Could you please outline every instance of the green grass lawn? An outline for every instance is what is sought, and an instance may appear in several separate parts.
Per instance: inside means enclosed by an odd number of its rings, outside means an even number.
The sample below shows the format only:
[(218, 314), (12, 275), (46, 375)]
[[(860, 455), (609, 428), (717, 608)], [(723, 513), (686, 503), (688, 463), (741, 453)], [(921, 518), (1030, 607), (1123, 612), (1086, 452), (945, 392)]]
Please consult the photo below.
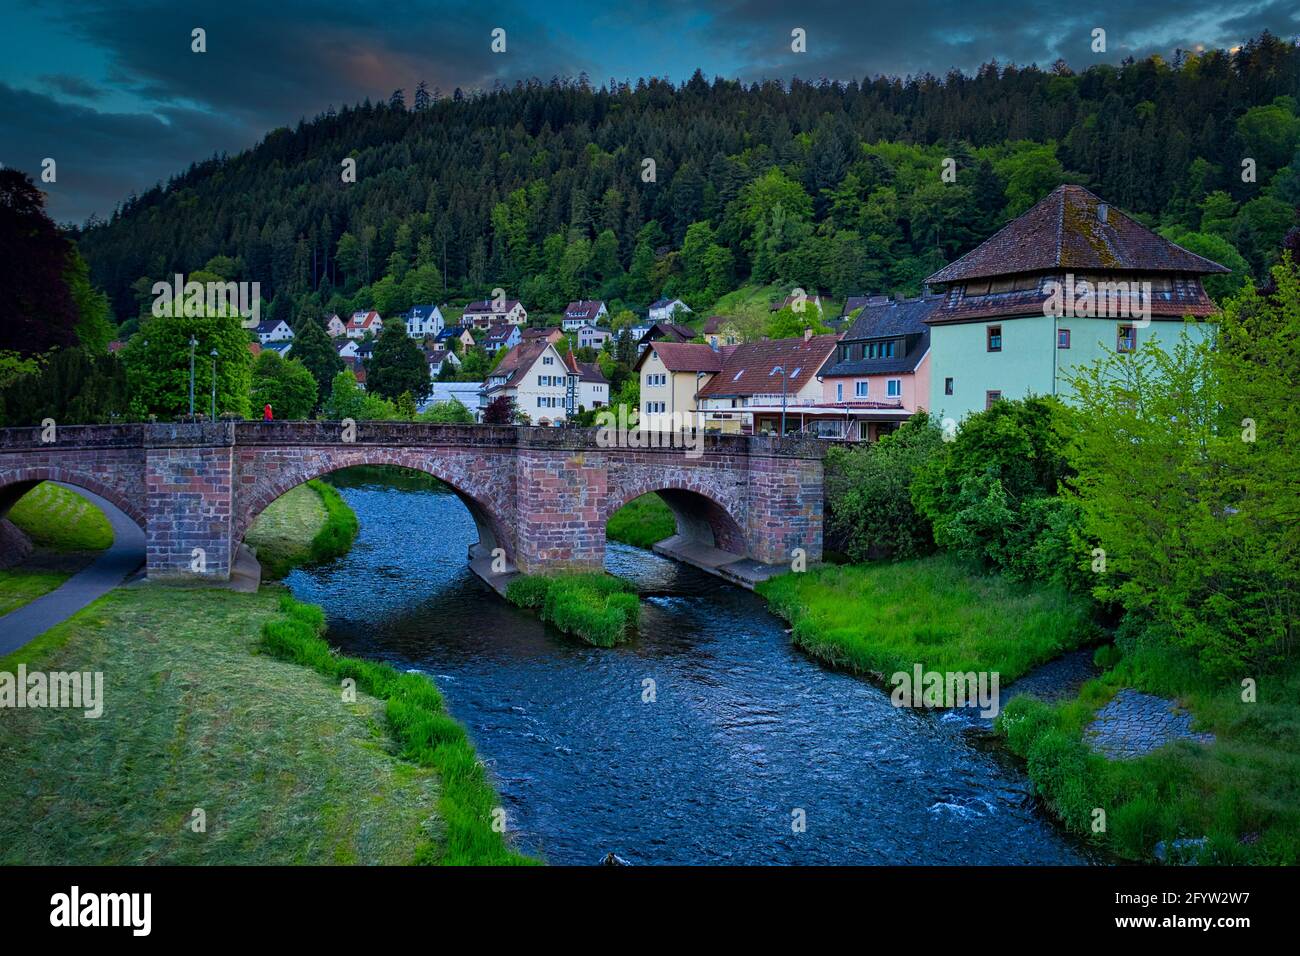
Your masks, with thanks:
[(606, 533), (608, 539), (647, 549), (654, 544), (676, 534), (676, 522), (672, 512), (657, 494), (650, 493), (633, 500), (614, 513), (607, 522)]
[[(1169, 649), (1139, 648), (1097, 679), (1084, 685), (1075, 699), (1053, 706), (1025, 696), (1011, 701), (998, 724), (1013, 751), (1026, 758), (1028, 772), (1045, 801), (1069, 829), (1119, 855), (1138, 860), (1151, 860), (1157, 841), (1209, 837), (1205, 848), (1187, 851), (1207, 863), (1300, 864), (1300, 662), (1293, 661), (1275, 674), (1256, 674), (1257, 700), (1248, 702), (1238, 681), (1225, 685), (1207, 678), (1188, 654)], [(1142, 758), (1112, 762), (1089, 750), (1082, 734), (1097, 712), (1124, 686), (1176, 700), (1196, 717), (1193, 729), (1216, 734), (1210, 746), (1178, 741)], [(1095, 809), (1106, 811), (1105, 830), (1094, 831)]]
[(358, 528), (357, 519), (335, 488), (321, 481), (309, 481), (290, 490), (271, 503), (259, 516), (245, 538), (245, 543), (255, 549), (265, 580), (281, 578), (295, 567), (308, 563), (327, 560), (349, 550)]
[(6, 517), (30, 538), (34, 546), (33, 551), (21, 565), (0, 571), (0, 615), (6, 614), (59, 587), (74, 573), (94, 559), (96, 553), (111, 545), (113, 538), (112, 528), (104, 514), (81, 495), (49, 482), (42, 482), (15, 503)]
[(594, 646), (610, 648), (630, 638), (638, 625), (640, 612), (639, 597), (630, 583), (614, 575), (602, 573), (562, 573), (553, 575), (521, 575), (512, 580), (506, 590), (506, 598), (518, 606), (538, 610), (540, 617), (563, 632), (577, 637)]
[(7, 517), (30, 538), (34, 546), (64, 552), (103, 550), (112, 544), (113, 538), (112, 528), (104, 514), (81, 495), (49, 482), (42, 482), (26, 494), (13, 505)]
[(71, 576), (71, 572), (57, 571), (22, 566), (17, 568), (0, 570), (0, 615), (4, 615), (59, 587)]
[[(436, 769), (401, 757), (383, 702), (359, 690), (355, 703), (343, 702), (339, 681), (259, 652), (263, 625), (282, 617), (277, 589), (252, 595), (216, 590), (181, 591), (144, 586), (117, 590), (0, 662), (0, 670), (14, 671), (20, 661), (40, 670), (90, 670), (104, 673), (104, 714), (96, 721), (70, 710), (5, 710), (0, 721), (0, 863), (47, 864), (405, 864), (445, 841), (446, 828), (437, 809), (442, 789)], [(206, 812), (206, 833), (191, 832), (193, 809)]]
[(928, 671), (951, 672), (998, 671), (1002, 687), (1034, 667), (1086, 642), (1095, 632), (1084, 603), (1055, 588), (1015, 585), (1000, 577), (973, 575), (948, 557), (939, 556), (901, 562), (842, 566), (821, 566), (804, 573), (789, 574), (761, 583), (756, 590), (769, 601), (773, 610), (791, 622), (793, 642), (815, 656), (851, 670), (886, 675), (909, 670), (918, 662)]

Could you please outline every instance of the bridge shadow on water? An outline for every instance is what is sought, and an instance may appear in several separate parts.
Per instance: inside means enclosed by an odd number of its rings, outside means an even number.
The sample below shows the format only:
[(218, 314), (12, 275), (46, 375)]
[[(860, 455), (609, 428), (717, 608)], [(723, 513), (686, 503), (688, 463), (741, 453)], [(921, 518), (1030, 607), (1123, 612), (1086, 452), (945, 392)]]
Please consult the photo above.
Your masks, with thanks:
[(459, 498), (433, 480), (347, 470), (330, 477), (361, 520), (361, 532), (351, 553), (324, 565), (295, 571), (285, 581), (298, 597), (326, 607), (330, 641), (346, 653), (380, 659), (433, 676), (494, 774), (514, 837), (522, 848), (557, 863), (588, 864), (611, 851), (634, 863), (974, 864), (1086, 862), (1086, 856), (1038, 813), (1025, 777), (998, 752), (973, 742), (961, 721), (891, 707), (886, 694), (866, 681), (821, 667), (793, 648), (783, 626), (755, 595), (646, 551), (610, 543), (605, 566), (636, 581), (646, 593), (640, 631), (629, 644), (612, 650), (595, 649), (569, 639), (498, 597), (467, 568), (466, 552), (477, 536), (474, 522)]

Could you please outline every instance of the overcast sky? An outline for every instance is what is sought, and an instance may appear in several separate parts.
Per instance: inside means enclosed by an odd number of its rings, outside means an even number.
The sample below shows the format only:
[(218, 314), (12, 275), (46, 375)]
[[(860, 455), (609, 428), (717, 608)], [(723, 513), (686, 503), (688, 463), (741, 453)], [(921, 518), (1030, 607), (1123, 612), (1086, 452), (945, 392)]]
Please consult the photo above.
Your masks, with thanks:
[[(43, 157), (56, 158), (58, 182), (46, 185), (51, 215), (58, 221), (82, 220), (93, 211), (107, 216), (121, 200), (218, 151), (236, 152), (255, 144), (269, 130), (367, 96), (382, 100), (400, 86), (410, 100), (420, 79), (448, 94), (456, 87), (489, 89), (496, 81), (587, 72), (594, 83), (655, 75), (683, 81), (698, 67), (710, 78), (827, 77), (844, 79), (974, 68), (990, 59), (1047, 65), (1062, 56), (1077, 70), (1099, 61), (1205, 46), (1232, 47), (1267, 28), (1284, 37), (1300, 33), (1300, 5), (1292, 0), (1163, 0), (1156, 6), (1125, 0), (1094, 0), (1088, 4), (1038, 0), (861, 0), (857, 4), (752, 0), (614, 0), (548, 0), (544, 3), (334, 0), (227, 0), (197, 3), (157, 0), (31, 0), (0, 0), (0, 163), (38, 175)], [(191, 53), (191, 30), (206, 30), (207, 53)], [(791, 52), (791, 29), (806, 30), (807, 53)], [(491, 33), (497, 27), (506, 30), (507, 52), (491, 52)], [(1107, 53), (1091, 52), (1091, 31), (1106, 29)]]

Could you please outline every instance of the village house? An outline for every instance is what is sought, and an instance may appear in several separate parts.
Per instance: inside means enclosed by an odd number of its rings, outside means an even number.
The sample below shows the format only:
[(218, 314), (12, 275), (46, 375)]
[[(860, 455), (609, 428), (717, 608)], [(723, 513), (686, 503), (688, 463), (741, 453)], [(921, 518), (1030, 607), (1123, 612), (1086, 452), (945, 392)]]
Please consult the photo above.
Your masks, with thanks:
[(692, 311), (680, 298), (660, 298), (649, 306), (648, 317), (651, 323), (663, 322), (668, 323), (675, 322), (679, 316)]
[(873, 441), (896, 428), (915, 412), (929, 407), (930, 328), (926, 321), (944, 300), (939, 294), (910, 299), (876, 296), (867, 298), (849, 330), (841, 337), (833, 353), (819, 371), (823, 389), (821, 404), (805, 412), (812, 433), (821, 437)]
[(703, 334), (707, 343), (712, 347), (718, 348), (722, 346), (739, 344), (741, 339), (740, 331), (733, 318), (722, 316), (712, 316), (707, 318), (703, 328)]
[(287, 358), (292, 350), (292, 341), (278, 340), (280, 341), (271, 341), (261, 345), (261, 351), (273, 351), (280, 355), (281, 358)]
[(607, 309), (604, 301), (590, 300), (580, 300), (568, 304), (565, 309), (562, 320), (562, 329), (567, 332), (579, 330), (583, 325), (597, 326), (602, 318), (607, 316)]
[(660, 340), (649, 343), (634, 365), (640, 382), (639, 428), (659, 432), (679, 429), (696, 411), (696, 394), (723, 366), (724, 357), (728, 349), (716, 350), (705, 344)]
[(346, 361), (357, 357), (357, 352), (360, 342), (355, 339), (345, 339), (341, 341), (335, 341), (334, 346), (338, 355)]
[(462, 316), (461, 324), (469, 327), (486, 329), (505, 324), (514, 325), (524, 325), (527, 320), (527, 312), (519, 301), (511, 299), (499, 301), (493, 299), (472, 302), (467, 305)]
[(358, 385), (364, 390), (366, 385), (367, 373), (364, 363), (359, 358), (349, 358), (344, 360), (345, 364), (345, 369), (352, 373)]
[(402, 318), (406, 326), (408, 336), (418, 339), (437, 335), (444, 327), (444, 319), (440, 309), (437, 305), (416, 305), (403, 314)]
[(585, 348), (602, 349), (612, 336), (609, 329), (585, 325), (577, 329), (577, 340), (579, 348)]
[(783, 412), (786, 432), (805, 432), (818, 417), (817, 405), (823, 400), (822, 385), (817, 373), (836, 350), (837, 335), (814, 335), (807, 329), (802, 337), (758, 341), (725, 347), (722, 367), (698, 391), (696, 398), (706, 428), (724, 433), (761, 434), (779, 434)]
[(549, 327), (545, 328), (522, 329), (521, 341), (525, 343), (541, 339), (543, 339), (557, 346), (563, 339), (563, 333), (559, 327)]
[(354, 312), (347, 322), (345, 331), (346, 337), (360, 339), (364, 338), (368, 334), (377, 337), (382, 330), (383, 321), (379, 313), (371, 310)]
[(325, 329), (328, 335), (332, 338), (342, 337), (346, 335), (346, 323), (336, 314), (332, 314), (325, 320)]
[(494, 354), (504, 348), (509, 349), (519, 344), (523, 340), (519, 326), (499, 326), (490, 330), (480, 339), (479, 344), (488, 354)]
[(476, 343), (472, 333), (467, 327), (457, 326), (446, 327), (436, 335), (435, 342), (444, 344), (453, 339), (457, 340), (464, 349), (473, 348)]
[(514, 400), (516, 410), (526, 415), (534, 425), (557, 425), (565, 420), (568, 394), (568, 368), (554, 345), (543, 340), (523, 343), (508, 351), (488, 377), (483, 388), (483, 406), (501, 396), (506, 396)]
[(1149, 342), (1170, 351), (1181, 339), (1198, 343), (1212, 339), (1217, 308), (1202, 288), (1203, 275), (1228, 272), (1227, 268), (1166, 240), (1079, 185), (1059, 188), (976, 248), (925, 280), (942, 294), (941, 304), (925, 319), (931, 330), (928, 409), (940, 417), (956, 420), (985, 409), (1001, 398), (1022, 398), (1030, 394), (1072, 397), (1070, 379), (1075, 370), (1107, 355), (1133, 351)]
[(643, 334), (637, 338), (638, 352), (643, 352), (649, 344), (655, 341), (662, 340), (673, 342), (689, 342), (696, 337), (695, 331), (687, 326), (671, 322), (657, 322), (646, 328)]
[(256, 331), (260, 345), (265, 345), (271, 342), (282, 342), (291, 341), (295, 335), (286, 321), (269, 319), (259, 322)]
[(480, 394), (483, 387), (483, 382), (436, 382), (432, 384), (429, 396), (418, 408), (421, 413), (432, 407), (455, 401), (467, 408), (475, 417), (476, 421), (481, 419)]
[(453, 352), (447, 349), (432, 349), (425, 353), (431, 379), (437, 379), (443, 372), (445, 368), (453, 371), (461, 365), (461, 359)]
[(565, 356), (565, 363), (568, 373), (568, 392), (566, 406), (567, 413), (571, 416), (583, 411), (606, 406), (609, 401), (609, 384), (598, 363), (583, 363), (578, 361), (571, 349)]

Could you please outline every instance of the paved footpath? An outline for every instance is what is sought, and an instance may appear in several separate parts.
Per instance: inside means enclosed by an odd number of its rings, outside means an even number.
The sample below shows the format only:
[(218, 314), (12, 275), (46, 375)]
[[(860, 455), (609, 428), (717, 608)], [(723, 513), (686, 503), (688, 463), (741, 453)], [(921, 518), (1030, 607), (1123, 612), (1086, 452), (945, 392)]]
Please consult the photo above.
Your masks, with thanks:
[(1174, 740), (1182, 739), (1204, 744), (1213, 744), (1214, 734), (1192, 732), (1192, 715), (1178, 708), (1173, 701), (1124, 687), (1098, 713), (1085, 732), (1085, 738), (1094, 750), (1113, 760), (1143, 756)]
[(101, 497), (82, 488), (58, 483), (80, 495), (102, 510), (113, 528), (114, 542), (89, 565), (71, 577), (58, 588), (0, 618), (0, 657), (7, 655), (71, 616), (118, 585), (143, 565), (145, 558), (145, 536), (135, 522), (114, 505)]

